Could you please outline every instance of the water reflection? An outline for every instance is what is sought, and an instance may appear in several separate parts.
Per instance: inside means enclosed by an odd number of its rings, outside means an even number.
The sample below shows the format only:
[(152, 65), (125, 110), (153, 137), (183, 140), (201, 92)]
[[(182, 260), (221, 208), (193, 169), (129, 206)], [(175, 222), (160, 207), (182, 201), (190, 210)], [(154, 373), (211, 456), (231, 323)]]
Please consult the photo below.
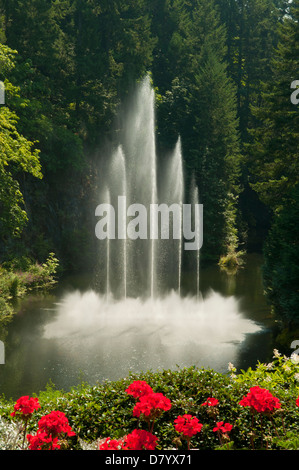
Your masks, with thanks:
[[(125, 303), (108, 302), (87, 286), (91, 284), (71, 280), (58, 288), (57, 297), (42, 298), (32, 297), (21, 303), (19, 312), (8, 328), (5, 342), (6, 364), (0, 367), (0, 392), (15, 398), (24, 394), (39, 393), (50, 380), (60, 389), (67, 390), (83, 380), (93, 384), (106, 378), (113, 380), (126, 375), (131, 371), (152, 370), (189, 366), (210, 367), (221, 372), (226, 372), (228, 362), (233, 362), (238, 369), (256, 365), (257, 360), (270, 360), (272, 351), (271, 336), (272, 319), (263, 295), (260, 271), (260, 257), (250, 255), (246, 267), (233, 276), (229, 276), (214, 266), (202, 270), (200, 287), (204, 300), (199, 302), (191, 296), (180, 299), (174, 292), (162, 301), (150, 300), (142, 303), (139, 299), (127, 299)], [(189, 277), (185, 277), (185, 287)], [(76, 288), (84, 285), (81, 291)]]

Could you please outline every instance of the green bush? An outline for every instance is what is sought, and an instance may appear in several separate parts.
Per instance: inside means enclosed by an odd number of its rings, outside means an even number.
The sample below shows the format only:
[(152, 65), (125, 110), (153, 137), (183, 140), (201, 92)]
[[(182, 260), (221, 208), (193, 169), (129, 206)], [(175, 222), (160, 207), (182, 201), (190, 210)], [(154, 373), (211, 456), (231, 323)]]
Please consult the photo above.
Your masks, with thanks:
[(5, 300), (5, 299), (0, 297), (0, 317), (1, 323), (5, 323), (7, 321), (12, 317), (13, 313), (13, 309), (10, 304), (10, 303)]
[(48, 258), (42, 265), (25, 258), (15, 260), (8, 265), (0, 266), (0, 321), (4, 320), (14, 312), (10, 302), (15, 299), (22, 297), (26, 294), (35, 291), (43, 291), (48, 290), (54, 286), (56, 282), (55, 276), (59, 266), (59, 262), (53, 253), (50, 253)]

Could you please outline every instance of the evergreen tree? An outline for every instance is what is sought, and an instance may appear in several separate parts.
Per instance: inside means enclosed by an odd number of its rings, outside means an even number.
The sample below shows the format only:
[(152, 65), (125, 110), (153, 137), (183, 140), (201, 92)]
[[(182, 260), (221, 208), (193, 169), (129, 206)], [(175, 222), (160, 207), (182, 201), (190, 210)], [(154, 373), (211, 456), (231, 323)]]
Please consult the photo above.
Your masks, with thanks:
[(152, 52), (154, 44), (150, 29), (150, 20), (145, 11), (144, 0), (130, 1), (119, 0), (98, 2), (93, 0), (87, 3), (81, 0), (75, 0), (73, 16), (74, 21), (71, 33), (72, 41), (75, 46), (74, 69), (75, 102), (76, 118), (80, 124), (83, 138), (87, 138), (88, 142), (98, 143), (100, 133), (110, 131), (120, 99), (124, 97), (135, 81), (143, 76), (150, 68), (152, 61)]
[(251, 112), (251, 106), (259, 103), (261, 92), (261, 83), (268, 80), (271, 72), (270, 65), (274, 47), (277, 43), (277, 27), (287, 4), (287, 0), (229, 0), (215, 0), (220, 9), (221, 18), (227, 29), (227, 55), (229, 75), (235, 82), (237, 89), (237, 106), (242, 142), (246, 142), (248, 138), (248, 130), (255, 125), (254, 117)]
[(200, 0), (191, 3), (177, 0), (168, 4), (168, 12), (176, 26), (169, 42), (172, 48), (174, 63), (172, 70), (173, 75), (172, 86), (167, 89), (162, 76), (154, 70), (153, 76), (159, 90), (166, 90), (159, 101), (158, 114), (158, 126), (161, 146), (165, 147), (173, 145), (177, 135), (181, 135), (183, 146), (183, 152), (189, 177), (195, 171), (201, 201), (204, 206), (204, 244), (202, 251), (204, 258), (217, 259), (228, 251), (238, 249), (238, 237), (236, 221), (236, 207), (239, 191), (240, 149), (236, 111), (236, 91), (227, 71), (226, 56), (226, 33), (215, 4), (211, 2), (207, 3)]
[(299, 62), (299, 30), (298, 26), (299, 14), (298, 0), (294, 0), (291, 5), (289, 14), (285, 18), (280, 29), (280, 39), (272, 65), (270, 79), (263, 85), (262, 102), (260, 106), (254, 108), (254, 113), (260, 124), (252, 132), (254, 143), (249, 147), (252, 158), (248, 157), (249, 164), (253, 174), (251, 183), (253, 188), (257, 191), (261, 199), (274, 210), (284, 204), (283, 200), (299, 181), (299, 150), (298, 146), (299, 136), (299, 108), (291, 102), (291, 95), (294, 91), (290, 85), (298, 78)]
[(298, 91), (292, 89), (291, 84), (298, 78), (299, 62), (299, 30), (298, 26), (299, 14), (299, 0), (294, 0), (290, 5), (290, 9), (280, 28), (280, 39), (272, 65), (271, 79), (264, 85), (262, 105), (254, 110), (260, 125), (252, 132), (254, 140), (249, 153), (253, 156), (249, 161), (252, 173), (252, 186), (272, 212), (272, 227), (265, 248), (265, 287), (275, 311), (283, 320), (299, 322), (299, 298), (298, 287), (299, 283), (298, 260), (298, 226), (297, 222), (299, 214), (298, 203), (299, 165), (299, 107), (291, 99), (292, 92), (298, 95)]
[(22, 189), (31, 212), (30, 229), (22, 236), (28, 246), (36, 249), (34, 256), (53, 250), (66, 260), (73, 259), (76, 266), (80, 269), (78, 260), (86, 250), (92, 251), (93, 230), (88, 202), (92, 196), (93, 179), (97, 175), (93, 170), (97, 164), (91, 160), (96, 150), (104, 144), (108, 133), (113, 128), (112, 124), (121, 97), (127, 93), (132, 83), (146, 73), (151, 63), (153, 42), (150, 31), (150, 21), (144, 9), (144, 0), (130, 1), (119, 0), (98, 2), (94, 0), (88, 2), (65, 0), (50, 2), (46, 0), (0, 0), (7, 44), (18, 51), (17, 65), (9, 74), (10, 81), (20, 88), (20, 94), (27, 107), (20, 107), (15, 99), (11, 104), (19, 115), (19, 131), (29, 139), (37, 141), (44, 177), (43, 181), (38, 184), (24, 180)]
[(299, 241), (299, 230), (298, 226), (299, 212), (299, 185), (292, 189), (287, 202), (282, 206), (280, 210), (275, 216), (268, 236), (266, 241), (264, 250), (265, 254), (265, 260), (263, 268), (263, 274), (266, 294), (276, 316), (289, 328), (298, 327), (299, 321)]

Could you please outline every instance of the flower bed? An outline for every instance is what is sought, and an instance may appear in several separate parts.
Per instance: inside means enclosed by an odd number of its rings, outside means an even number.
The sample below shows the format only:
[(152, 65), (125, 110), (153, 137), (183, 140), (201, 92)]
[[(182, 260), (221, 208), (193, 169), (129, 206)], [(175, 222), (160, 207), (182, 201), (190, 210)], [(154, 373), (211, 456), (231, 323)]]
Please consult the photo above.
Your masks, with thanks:
[[(174, 371), (148, 372), (141, 374), (133, 374), (128, 378), (95, 386), (83, 384), (67, 393), (60, 392), (50, 387), (38, 397), (21, 397), (16, 403), (1, 401), (0, 442), (2, 449), (12, 448), (8, 442), (13, 442), (13, 448), (52, 450), (67, 449), (130, 450), (204, 449), (274, 449), (299, 448), (297, 433), (299, 421), (298, 357), (286, 358), (275, 352), (272, 364), (258, 364), (256, 370), (241, 371), (238, 375), (231, 365), (229, 374), (220, 374), (210, 370), (191, 368)], [(1, 428), (1, 422), (7, 422), (6, 430), (13, 423), (18, 423), (19, 440), (14, 436), (9, 440)]]

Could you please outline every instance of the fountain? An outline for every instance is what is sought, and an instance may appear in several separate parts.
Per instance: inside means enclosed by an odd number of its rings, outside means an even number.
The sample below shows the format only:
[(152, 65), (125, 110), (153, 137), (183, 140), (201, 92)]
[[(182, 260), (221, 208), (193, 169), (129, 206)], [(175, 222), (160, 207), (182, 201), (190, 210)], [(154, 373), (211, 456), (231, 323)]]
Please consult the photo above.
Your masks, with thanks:
[[(156, 153), (155, 132), (155, 95), (147, 76), (140, 84), (129, 112), (125, 117), (117, 146), (112, 155), (111, 162), (101, 174), (99, 186), (104, 188), (108, 183), (108, 189), (118, 222), (118, 236), (99, 247), (100, 258), (107, 258), (107, 268), (113, 268), (113, 277), (123, 284), (123, 289), (118, 285), (114, 285), (114, 295), (124, 297), (131, 296), (156, 297), (163, 294), (163, 284), (168, 290), (173, 288), (181, 294), (183, 250), (183, 225), (184, 179), (182, 149), (180, 136), (168, 160), (164, 170), (163, 178), (158, 181), (159, 164)], [(179, 206), (179, 235), (167, 227), (170, 232), (169, 240), (162, 240), (156, 236), (160, 229), (159, 220), (153, 216), (151, 224), (147, 228), (148, 237), (142, 236), (133, 241), (128, 237), (126, 222), (128, 206), (135, 204), (145, 207), (149, 213), (153, 205), (162, 204), (175, 205)], [(169, 225), (173, 224), (173, 213), (169, 212)], [(106, 272), (107, 284), (105, 288), (107, 293), (109, 280)], [(117, 201), (121, 195), (121, 209)], [(120, 247), (119, 240), (123, 240), (123, 248)], [(122, 212), (120, 217), (117, 211)], [(118, 262), (114, 262), (115, 257)], [(122, 258), (122, 263), (118, 261)]]
[[(155, 131), (155, 95), (147, 76), (139, 85), (118, 134), (119, 138), (110, 155), (106, 156), (99, 182), (99, 204), (111, 204), (115, 213), (115, 231), (112, 225), (111, 212), (106, 211), (106, 232), (112, 234), (110, 238), (99, 240), (100, 283), (97, 290), (68, 292), (57, 306), (57, 312), (52, 321), (45, 326), (44, 337), (57, 343), (60, 357), (64, 357), (64, 368), (84, 370), (89, 380), (114, 379), (132, 370), (141, 370), (196, 365), (226, 369), (228, 362), (233, 362), (236, 354), (237, 345), (243, 342), (247, 334), (258, 331), (260, 326), (240, 314), (238, 300), (233, 297), (224, 297), (212, 291), (203, 299), (200, 294), (200, 249), (187, 253), (194, 261), (193, 275), (196, 291), (192, 293), (186, 291), (182, 281), (185, 233), (182, 212), (188, 198), (194, 208), (199, 202), (199, 192), (193, 177), (190, 188), (185, 183), (181, 138), (179, 136), (173, 151), (160, 162), (156, 152)], [(139, 227), (139, 238), (130, 236), (132, 227), (127, 219), (135, 214), (128, 209), (136, 204), (148, 208), (161, 203), (168, 205), (175, 204), (179, 209), (178, 224), (175, 228), (173, 213), (171, 228), (159, 223), (161, 236), (157, 238), (158, 220), (154, 217), (147, 227)], [(96, 209), (96, 218), (104, 215), (103, 205), (101, 210)]]

